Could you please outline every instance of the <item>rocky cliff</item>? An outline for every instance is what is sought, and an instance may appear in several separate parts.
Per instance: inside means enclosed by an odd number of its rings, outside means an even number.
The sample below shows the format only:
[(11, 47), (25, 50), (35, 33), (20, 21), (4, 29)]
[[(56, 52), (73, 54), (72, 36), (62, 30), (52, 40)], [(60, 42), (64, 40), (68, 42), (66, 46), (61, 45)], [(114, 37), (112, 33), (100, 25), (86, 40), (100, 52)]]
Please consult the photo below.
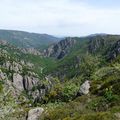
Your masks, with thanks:
[(28, 54), (38, 55), (42, 55), (42, 53), (38, 50), (34, 48), (23, 48), (21, 49), (20, 49), (23, 53)]
[(88, 49), (90, 53), (96, 53), (100, 52), (98, 53), (102, 52), (100, 53), (108, 51), (108, 49), (112, 46), (113, 46), (114, 43), (120, 39), (120, 36), (118, 35), (111, 35), (107, 34), (109, 35), (106, 34), (104, 35), (100, 35), (89, 37), (88, 36), (89, 41), (88, 45)]
[(52, 57), (58, 59), (60, 59), (67, 55), (69, 53), (71, 48), (76, 44), (76, 40), (75, 40), (71, 38), (67, 38), (64, 40), (62, 40), (56, 44), (51, 45), (48, 49), (44, 50), (43, 55), (47, 57)]
[(113, 44), (111, 48), (109, 48), (109, 50), (107, 54), (107, 56), (109, 60), (113, 60), (113, 59), (117, 58), (118, 55), (120, 55), (120, 40), (119, 40)]

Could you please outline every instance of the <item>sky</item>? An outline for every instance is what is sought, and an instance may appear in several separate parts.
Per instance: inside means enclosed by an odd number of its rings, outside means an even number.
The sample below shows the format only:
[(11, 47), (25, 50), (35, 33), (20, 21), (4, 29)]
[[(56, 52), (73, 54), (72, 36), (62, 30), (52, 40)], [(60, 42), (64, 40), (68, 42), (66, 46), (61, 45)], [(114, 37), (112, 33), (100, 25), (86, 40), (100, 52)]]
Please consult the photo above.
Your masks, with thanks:
[(44, 33), (53, 35), (58, 36), (83, 36), (91, 34), (99, 33), (120, 34), (120, 0), (0, 0), (0, 29), (19, 30), (38, 33)]

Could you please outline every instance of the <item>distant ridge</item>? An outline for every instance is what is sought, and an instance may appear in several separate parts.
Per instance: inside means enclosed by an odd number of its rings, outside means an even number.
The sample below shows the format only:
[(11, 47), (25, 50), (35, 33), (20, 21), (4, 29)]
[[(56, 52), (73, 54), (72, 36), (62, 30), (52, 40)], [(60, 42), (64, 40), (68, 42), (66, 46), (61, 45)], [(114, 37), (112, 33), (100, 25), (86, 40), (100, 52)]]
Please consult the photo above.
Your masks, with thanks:
[(59, 41), (61, 39), (56, 37), (55, 37), (51, 35), (46, 34), (32, 33), (23, 31), (13, 30), (0, 30), (0, 40), (4, 40), (9, 42), (10, 43), (18, 47), (25, 48), (38, 48), (42, 49), (47, 46), (54, 43)]

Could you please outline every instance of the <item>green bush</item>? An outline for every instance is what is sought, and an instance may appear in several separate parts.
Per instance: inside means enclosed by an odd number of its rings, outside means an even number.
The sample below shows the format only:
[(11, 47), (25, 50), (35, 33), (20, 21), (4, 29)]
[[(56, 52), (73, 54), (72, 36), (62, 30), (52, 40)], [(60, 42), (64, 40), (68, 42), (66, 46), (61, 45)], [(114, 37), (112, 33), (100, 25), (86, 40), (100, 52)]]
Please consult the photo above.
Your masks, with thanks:
[(115, 116), (109, 112), (99, 112), (99, 113), (85, 114), (72, 119), (69, 120), (116, 120)]
[(103, 97), (96, 97), (96, 98), (89, 102), (89, 105), (88, 103), (87, 108), (97, 112), (104, 111), (106, 111), (108, 108), (108, 101)]
[(75, 97), (79, 89), (80, 88), (73, 83), (67, 83), (69, 84), (65, 84), (63, 88), (62, 95), (62, 96), (64, 100), (64, 101), (68, 101), (72, 99), (74, 97)]

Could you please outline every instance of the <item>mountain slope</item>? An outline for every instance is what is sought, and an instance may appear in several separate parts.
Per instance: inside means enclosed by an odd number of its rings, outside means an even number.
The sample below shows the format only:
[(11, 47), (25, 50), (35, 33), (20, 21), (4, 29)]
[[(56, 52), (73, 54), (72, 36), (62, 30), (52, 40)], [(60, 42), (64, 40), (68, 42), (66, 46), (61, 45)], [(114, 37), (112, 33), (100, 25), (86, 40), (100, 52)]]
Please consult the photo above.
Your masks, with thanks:
[[(65, 53), (57, 62), (57, 66), (55, 70), (52, 72), (56, 75), (61, 76), (74, 77), (75, 75), (79, 75), (81, 71), (81, 66), (80, 64), (86, 61), (90, 62), (89, 61), (89, 59), (94, 60), (94, 62), (98, 62), (95, 60), (99, 60), (104, 63), (107, 62), (105, 63), (109, 62), (106, 60), (110, 59), (109, 60), (115, 57), (119, 56), (119, 44), (120, 36), (118, 35), (109, 35), (105, 34), (107, 35), (99, 35), (83, 37), (77, 38), (78, 37), (71, 38), (67, 38), (68, 44), (72, 39), (73, 41), (71, 46), (64, 47), (66, 46), (66, 45), (64, 41), (66, 41), (66, 39), (61, 41), (58, 43), (49, 47), (47, 50), (49, 54), (48, 53), (48, 57), (51, 57), (56, 58), (55, 54), (56, 55), (58, 55), (58, 50), (60, 54), (60, 51)], [(63, 45), (62, 50), (60, 43)], [(57, 45), (57, 49), (56, 51), (56, 47)], [(64, 51), (68, 50), (67, 51), (67, 52)]]
[[(120, 116), (120, 50), (120, 46), (119, 42), (120, 36), (118, 35), (96, 35), (91, 37), (77, 38), (70, 38), (76, 40), (77, 43), (72, 47), (69, 48), (70, 52), (65, 56), (57, 61), (57, 68), (53, 71), (53, 76), (57, 76), (61, 79), (59, 80), (65, 85), (59, 93), (56, 89), (56, 86), (53, 92), (58, 92), (57, 96), (63, 89), (64, 93), (64, 100), (71, 100), (70, 102), (64, 103), (58, 103), (53, 109), (54, 103), (49, 105), (52, 105), (50, 106), (48, 105), (44, 106), (48, 108), (47, 114), (44, 114), (43, 120), (56, 120), (60, 119), (67, 120), (118, 120), (120, 119), (119, 114)], [(88, 81), (90, 81), (90, 86), (89, 93), (89, 94), (84, 95), (79, 93), (78, 91), (81, 90), (83, 86), (84, 85), (80, 83), (84, 83)], [(85, 90), (89, 85), (86, 84), (83, 88)], [(58, 96), (58, 101), (62, 97)], [(75, 94), (78, 93), (77, 95)], [(79, 88), (80, 85), (80, 89)]]
[[(119, 40), (120, 36), (112, 35), (96, 35), (94, 36), (67, 38), (57, 43), (52, 45), (50, 50), (48, 46), (48, 53), (51, 53), (44, 56), (36, 55), (25, 53), (18, 48), (5, 42), (4, 41), (0, 42), (0, 109), (0, 119), (16, 120), (29, 120), (30, 112), (33, 108), (33, 114), (38, 117), (35, 111), (35, 108), (39, 113), (38, 108), (42, 108), (45, 112), (40, 112), (39, 119), (44, 120), (59, 120), (57, 119), (66, 120), (119, 120), (120, 108), (120, 51), (119, 53), (120, 47)], [(65, 53), (62, 57), (55, 57), (60, 55), (61, 51)]]
[(42, 34), (32, 33), (20, 31), (8, 30), (0, 30), (0, 40), (5, 40), (14, 45), (19, 46), (17, 47), (28, 48), (32, 48), (30, 47), (35, 48), (41, 48), (41, 49), (47, 46), (60, 40), (60, 38), (57, 38), (53, 36), (45, 34)]

